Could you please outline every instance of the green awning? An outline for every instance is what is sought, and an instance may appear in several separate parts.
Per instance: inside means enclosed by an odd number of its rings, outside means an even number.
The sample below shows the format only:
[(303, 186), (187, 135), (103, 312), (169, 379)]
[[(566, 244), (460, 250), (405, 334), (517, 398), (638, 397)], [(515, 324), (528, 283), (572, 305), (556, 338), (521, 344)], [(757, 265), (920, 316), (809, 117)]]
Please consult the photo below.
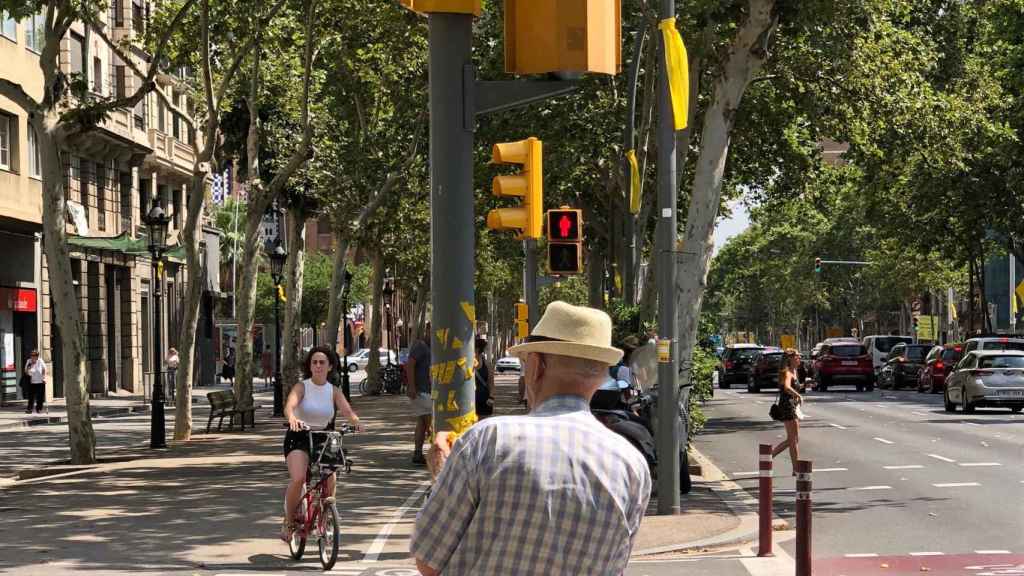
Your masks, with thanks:
[[(131, 238), (126, 231), (114, 237), (88, 237), (69, 234), (67, 241), (70, 247), (86, 250), (97, 250), (117, 252), (133, 256), (149, 256), (147, 239), (144, 235), (137, 238)], [(176, 263), (185, 263), (186, 258), (184, 247), (177, 243), (165, 253), (165, 258)]]

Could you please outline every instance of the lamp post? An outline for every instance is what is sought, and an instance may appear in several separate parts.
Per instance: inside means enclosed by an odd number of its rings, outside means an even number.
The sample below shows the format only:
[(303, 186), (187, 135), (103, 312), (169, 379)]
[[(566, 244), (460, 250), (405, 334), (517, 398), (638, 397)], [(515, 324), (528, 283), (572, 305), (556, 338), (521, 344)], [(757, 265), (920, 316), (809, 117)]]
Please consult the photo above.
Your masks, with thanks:
[(268, 257), (270, 261), (272, 279), (275, 290), (274, 297), (275, 335), (274, 373), (274, 401), (273, 408), (275, 417), (283, 416), (283, 394), (280, 365), (281, 355), (281, 329), (279, 313), (280, 289), (283, 279), (283, 270), (287, 256), (287, 252), (281, 244), (279, 236), (273, 244), (273, 248), (268, 250)]
[[(349, 297), (350, 286), (352, 278), (351, 272), (346, 268), (344, 275), (344, 284), (342, 294), (342, 306), (343, 318), (342, 341), (344, 358), (342, 364), (343, 369), (342, 374), (342, 390), (346, 400), (351, 400), (349, 369), (348, 356), (348, 342), (346, 338), (348, 331)], [(332, 344), (336, 345), (336, 342)]]
[(154, 328), (153, 377), (151, 400), (151, 428), (150, 449), (166, 449), (166, 429), (164, 405), (164, 386), (161, 373), (162, 363), (161, 335), (162, 327), (160, 306), (162, 295), (162, 259), (166, 246), (167, 227), (170, 220), (159, 205), (155, 198), (153, 204), (144, 221), (147, 227), (149, 239), (148, 249), (151, 255), (153, 278), (152, 284)]

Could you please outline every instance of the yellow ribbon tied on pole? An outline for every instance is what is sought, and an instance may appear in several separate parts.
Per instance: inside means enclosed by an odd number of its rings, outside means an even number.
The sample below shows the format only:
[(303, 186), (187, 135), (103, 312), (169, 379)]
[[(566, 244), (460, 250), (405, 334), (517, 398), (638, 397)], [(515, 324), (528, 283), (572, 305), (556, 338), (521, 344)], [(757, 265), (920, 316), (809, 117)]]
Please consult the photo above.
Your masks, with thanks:
[(284, 286), (279, 284), (278, 289), (278, 296), (280, 300), (280, 301), (285, 302), (287, 301), (285, 295)]
[(659, 28), (662, 32), (665, 49), (666, 67), (672, 104), (675, 130), (682, 130), (687, 128), (688, 122), (689, 83), (688, 60), (686, 49), (680, 34), (675, 25), (675, 17), (662, 20), (659, 24)]
[(630, 165), (631, 178), (630, 179), (630, 201), (629, 210), (631, 214), (635, 215), (639, 213), (641, 205), (640, 178), (638, 163), (635, 151), (632, 149), (626, 152), (626, 157)]

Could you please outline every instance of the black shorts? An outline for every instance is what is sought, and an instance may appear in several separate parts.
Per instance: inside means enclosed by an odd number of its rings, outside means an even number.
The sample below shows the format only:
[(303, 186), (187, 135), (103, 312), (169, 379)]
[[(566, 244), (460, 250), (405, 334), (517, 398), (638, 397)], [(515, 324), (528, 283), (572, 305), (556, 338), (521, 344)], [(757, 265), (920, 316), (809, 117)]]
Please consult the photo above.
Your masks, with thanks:
[[(310, 441), (310, 436), (308, 431), (304, 431), (296, 432), (289, 429), (286, 433), (283, 444), (283, 450), (285, 457), (292, 451), (297, 449), (304, 451), (308, 456), (311, 452)], [(334, 430), (333, 422), (324, 430)]]

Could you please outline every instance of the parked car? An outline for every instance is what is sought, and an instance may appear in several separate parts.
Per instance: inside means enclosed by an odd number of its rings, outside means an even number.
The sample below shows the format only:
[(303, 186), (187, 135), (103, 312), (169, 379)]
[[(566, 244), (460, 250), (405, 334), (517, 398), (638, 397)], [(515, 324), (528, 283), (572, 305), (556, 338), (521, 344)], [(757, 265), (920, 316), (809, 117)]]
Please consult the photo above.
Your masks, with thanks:
[(1020, 412), (1024, 407), (1024, 352), (1014, 350), (998, 351), (981, 351), (975, 350), (965, 355), (947, 382), (944, 397), (945, 411), (954, 412), (959, 405), (965, 413), (973, 413), (977, 407), (1005, 407), (1014, 412)]
[(746, 384), (748, 380), (754, 363), (764, 347), (756, 344), (733, 344), (727, 346), (722, 358), (722, 362), (719, 366), (719, 388), (728, 389), (733, 384)]
[[(370, 350), (365, 348), (348, 357), (349, 363), (349, 371), (353, 372), (366, 369), (368, 365), (370, 356)], [(387, 364), (390, 356), (391, 363), (397, 364), (397, 355), (391, 350), (379, 349), (379, 360), (381, 365)]]
[(963, 347), (960, 343), (941, 346), (936, 346), (931, 350), (926, 358), (918, 380), (918, 392), (940, 393), (944, 392), (946, 380), (962, 357)]
[(778, 376), (783, 356), (783, 350), (776, 348), (765, 348), (759, 354), (753, 364), (747, 384), (747, 391), (753, 393), (760, 392), (761, 388), (769, 387), (777, 389), (779, 385)]
[(503, 373), (507, 371), (517, 372), (521, 372), (522, 366), (520, 359), (516, 357), (507, 356), (498, 360), (495, 366), (496, 373)]
[(817, 389), (823, 392), (833, 385), (849, 383), (853, 383), (858, 391), (873, 390), (875, 381), (875, 376), (870, 356), (865, 346), (854, 340), (838, 340), (831, 343), (823, 343), (813, 364), (813, 369), (817, 383)]
[(926, 357), (934, 346), (930, 344), (914, 344), (898, 343), (891, 350), (879, 378), (879, 387), (897, 389), (901, 388), (912, 383), (917, 383), (921, 372), (924, 367)]
[(1007, 337), (978, 337), (969, 339), (964, 343), (963, 352), (965, 356), (971, 352), (976, 351), (984, 351), (993, 350), (997, 351), (1010, 350), (1019, 350), (1024, 351), (1024, 339)]
[(861, 342), (867, 349), (872, 358), (873, 367), (876, 374), (880, 372), (885, 364), (892, 349), (896, 345), (901, 343), (910, 344), (915, 340), (910, 336), (897, 336), (871, 335), (863, 338)]

